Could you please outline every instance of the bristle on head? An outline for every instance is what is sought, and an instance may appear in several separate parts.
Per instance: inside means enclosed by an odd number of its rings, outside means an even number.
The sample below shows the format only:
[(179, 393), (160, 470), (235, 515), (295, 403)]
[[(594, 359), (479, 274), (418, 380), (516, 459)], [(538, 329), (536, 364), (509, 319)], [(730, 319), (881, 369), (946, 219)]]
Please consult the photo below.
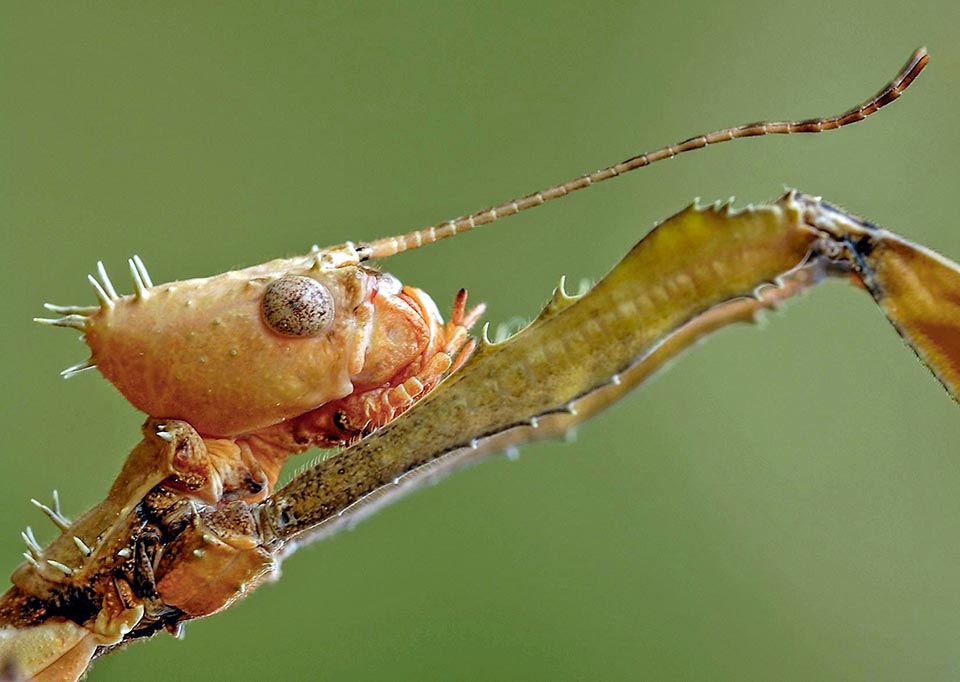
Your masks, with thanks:
[(134, 254), (132, 259), (135, 266), (140, 275), (141, 279), (147, 288), (153, 287), (154, 286), (151, 278), (142, 260), (138, 255)]
[(69, 379), (83, 372), (96, 368), (96, 364), (90, 359), (84, 361), (68, 367), (60, 372), (60, 375), (65, 379)]
[(90, 319), (88, 316), (79, 314), (69, 314), (59, 318), (33, 318), (33, 321), (40, 324), (51, 326), (56, 326), (75, 329), (86, 332)]
[(117, 300), (119, 297), (107, 273), (102, 261), (97, 261), (97, 270), (103, 285), (105, 292), (111, 300)]
[(101, 308), (106, 309), (111, 309), (114, 305), (113, 301), (107, 293), (99, 281), (92, 275), (88, 275), (87, 278), (93, 288), (100, 303)]
[(148, 295), (146, 283), (141, 272), (133, 258), (129, 258), (128, 263), (129, 269), (133, 280), (134, 288), (134, 295), (138, 298), (144, 298)]
[(63, 315), (75, 314), (84, 315), (91, 315), (100, 310), (100, 306), (79, 306), (67, 305), (63, 306), (49, 303), (43, 303), (44, 308), (52, 312)]

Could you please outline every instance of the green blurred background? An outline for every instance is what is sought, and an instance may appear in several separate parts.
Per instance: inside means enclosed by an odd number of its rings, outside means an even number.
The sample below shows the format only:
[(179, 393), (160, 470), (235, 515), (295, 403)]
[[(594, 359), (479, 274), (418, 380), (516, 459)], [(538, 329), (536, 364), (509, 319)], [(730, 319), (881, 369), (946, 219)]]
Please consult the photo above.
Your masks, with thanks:
[[(27, 500), (57, 489), (73, 515), (100, 500), (137, 435), (141, 417), (96, 373), (64, 383), (57, 371), (87, 356), (72, 334), (31, 324), (44, 302), (92, 303), (85, 276), (100, 258), (123, 286), (126, 257), (139, 252), (157, 281), (204, 275), (321, 245), (385, 235), (449, 218), (702, 131), (752, 120), (832, 114), (871, 94), (895, 73), (914, 47), (926, 43), (934, 57), (912, 93), (876, 118), (836, 134), (745, 141), (676, 159), (481, 231), (383, 263), (395, 275), (432, 293), (445, 311), (460, 285), (488, 304), (492, 322), (535, 314), (560, 276), (597, 278), (650, 227), (696, 197), (754, 202), (775, 198), (786, 184), (829, 198), (948, 255), (960, 256), (957, 198), (960, 10), (952, 3), (729, 3), (438, 2), (406, 3), (3, 3), (0, 7), (0, 215), (2, 229), (3, 473), (0, 482), (0, 556), (11, 571), (22, 551), (17, 533), (31, 523), (45, 542), (54, 534)], [(960, 416), (943, 391), (913, 358), (864, 294), (832, 282), (757, 328), (726, 330), (648, 386), (581, 429), (577, 442), (530, 445), (515, 463), (499, 457), (409, 497), (356, 528), (290, 558), (280, 579), (222, 615), (188, 625), (185, 642), (164, 635), (95, 664), (91, 680), (247, 679), (496, 679), (927, 680), (960, 678)]]

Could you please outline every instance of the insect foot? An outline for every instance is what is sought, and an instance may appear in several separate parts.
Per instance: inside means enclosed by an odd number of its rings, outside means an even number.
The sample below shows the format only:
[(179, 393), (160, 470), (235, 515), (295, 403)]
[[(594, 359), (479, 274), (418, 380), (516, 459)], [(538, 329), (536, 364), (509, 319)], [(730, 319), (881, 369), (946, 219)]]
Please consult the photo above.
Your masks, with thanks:
[[(220, 507), (227, 498), (249, 496), (248, 467), (219, 452), (208, 451), (207, 444), (188, 423), (177, 420), (148, 419), (143, 426), (143, 440), (133, 448), (105, 500), (72, 523), (63, 516), (56, 493), (52, 507), (36, 503), (64, 526), (59, 536), (43, 548), (30, 527), (23, 531), (26, 562), (13, 571), (11, 588), (0, 597), (0, 665), (5, 665), (17, 679), (76, 680), (94, 656), (128, 639), (149, 634), (164, 626), (175, 630), (181, 606), (201, 611), (217, 600), (195, 582), (203, 568), (221, 557), (228, 565), (214, 565), (211, 575), (239, 576), (253, 585), (260, 573), (249, 568), (264, 562), (263, 553), (251, 552), (251, 525), (239, 523), (236, 509), (245, 509), (242, 503)], [(194, 563), (207, 554), (207, 562), (196, 568)], [(166, 542), (179, 537), (168, 552)], [(198, 595), (185, 596), (192, 589), (199, 589)], [(196, 606), (201, 594), (208, 601)], [(229, 602), (228, 597), (220, 597), (221, 606)], [(197, 509), (209, 510), (202, 519)], [(164, 569), (156, 571), (162, 559)]]
[[(264, 548), (258, 525), (249, 505), (241, 501), (235, 501), (223, 506), (202, 508), (193, 516), (180, 534), (165, 544), (156, 563), (155, 576), (157, 593), (165, 605), (176, 610), (183, 620), (209, 615), (225, 608), (278, 571), (278, 565), (274, 557)], [(176, 623), (165, 623), (169, 627)]]
[(192, 492), (209, 498), (211, 487), (210, 465), (202, 439), (184, 422), (148, 420), (143, 428), (144, 439), (133, 449), (104, 501), (72, 523), (61, 513), (59, 497), (55, 492), (52, 507), (36, 502), (62, 531), (47, 547), (42, 547), (30, 527), (21, 534), (27, 546), (26, 561), (11, 576), (12, 587), (0, 597), (0, 662), (22, 679), (67, 680), (77, 679), (98, 649), (118, 644), (143, 621), (146, 605), (133, 586), (135, 574), (135, 539), (143, 533), (142, 500), (155, 488), (188, 500)]

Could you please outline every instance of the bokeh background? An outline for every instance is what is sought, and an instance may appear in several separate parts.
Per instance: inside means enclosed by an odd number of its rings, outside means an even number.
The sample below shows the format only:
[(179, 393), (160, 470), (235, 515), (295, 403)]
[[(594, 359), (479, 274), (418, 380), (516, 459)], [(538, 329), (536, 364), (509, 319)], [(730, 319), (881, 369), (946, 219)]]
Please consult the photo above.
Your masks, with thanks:
[[(204, 3), (90, 3), (6, 2), (0, 5), (0, 219), (2, 264), (0, 554), (8, 571), (19, 562), (19, 530), (31, 523), (45, 542), (54, 534), (27, 500), (58, 488), (70, 514), (99, 501), (139, 433), (140, 416), (95, 372), (65, 383), (56, 372), (86, 356), (72, 334), (31, 324), (44, 302), (91, 303), (84, 277), (101, 258), (119, 283), (129, 254), (140, 253), (157, 281), (204, 275), (321, 245), (382, 236), (449, 218), (702, 131), (762, 118), (803, 117), (841, 111), (886, 83), (916, 45), (927, 44), (933, 63), (908, 96), (871, 121), (828, 135), (741, 141), (664, 163), (475, 233), (385, 262), (384, 268), (432, 293), (445, 310), (460, 285), (488, 304), (492, 323), (536, 313), (560, 276), (597, 278), (653, 225), (696, 197), (754, 202), (775, 198), (786, 184), (821, 195), (953, 257), (960, 256), (957, 197), (960, 87), (960, 10), (952, 3), (743, 2)], [(354, 530), (302, 551), (285, 564), (282, 579), (221, 615), (189, 625), (182, 643), (164, 635), (95, 664), (91, 680), (416, 679), (934, 680), (960, 677), (960, 414), (862, 293), (832, 282), (757, 328), (726, 330), (580, 431), (577, 442), (527, 446), (516, 463), (498, 457), (405, 499)]]

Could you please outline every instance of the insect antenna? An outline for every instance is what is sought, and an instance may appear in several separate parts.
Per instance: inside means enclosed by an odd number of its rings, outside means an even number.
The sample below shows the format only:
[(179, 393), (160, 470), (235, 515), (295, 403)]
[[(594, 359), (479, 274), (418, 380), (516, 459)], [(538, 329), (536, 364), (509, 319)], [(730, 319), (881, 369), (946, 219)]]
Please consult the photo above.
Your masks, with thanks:
[(795, 121), (768, 121), (751, 123), (723, 129), (690, 138), (684, 141), (642, 154), (517, 199), (461, 217), (394, 237), (384, 238), (357, 246), (362, 260), (383, 258), (455, 235), (538, 206), (576, 191), (678, 154), (735, 139), (773, 134), (817, 133), (835, 129), (860, 121), (897, 99), (926, 66), (929, 58), (925, 48), (918, 48), (893, 80), (885, 86), (873, 97), (839, 115)]

